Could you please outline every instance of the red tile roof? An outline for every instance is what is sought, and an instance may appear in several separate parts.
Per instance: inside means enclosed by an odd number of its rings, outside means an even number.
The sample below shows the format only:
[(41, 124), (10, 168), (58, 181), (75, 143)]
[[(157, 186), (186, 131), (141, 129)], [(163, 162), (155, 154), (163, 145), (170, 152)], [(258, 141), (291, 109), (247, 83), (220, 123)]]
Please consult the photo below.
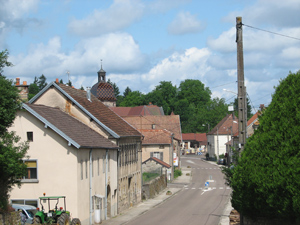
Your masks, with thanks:
[(191, 141), (206, 142), (207, 140), (207, 138), (206, 133), (182, 133), (182, 140), (185, 141)]
[(259, 111), (257, 112), (248, 120), (247, 125), (248, 126), (252, 124), (255, 120), (257, 120), (259, 115), (261, 115), (261, 112)]
[(91, 93), (99, 99), (99, 100), (104, 101), (116, 101), (116, 99), (114, 93), (114, 89), (111, 84), (104, 82), (99, 82), (95, 84), (94, 84), (92, 88), (91, 89)]
[(162, 107), (159, 107), (155, 105), (142, 105), (144, 106), (128, 107), (110, 107), (110, 109), (120, 116), (131, 116), (148, 115), (164, 115), (164, 113)]
[(238, 130), (238, 120), (235, 116), (233, 120), (233, 118), (232, 114), (229, 114), (220, 121), (208, 134), (209, 135), (217, 135), (217, 133), (220, 135), (231, 135), (231, 129), (230, 129), (232, 126), (232, 134), (235, 134)]
[(123, 118), (130, 124), (136, 128), (140, 130), (143, 129), (153, 129), (151, 125), (155, 125), (155, 129), (165, 129), (170, 132), (174, 133), (174, 138), (181, 141), (182, 140), (181, 133), (181, 128), (180, 119), (179, 115), (159, 116), (155, 116), (149, 115), (151, 116), (124, 116)]
[(171, 133), (165, 130), (147, 129), (142, 129), (138, 131), (140, 131), (144, 137), (143, 141), (142, 139), (142, 144), (171, 144)]
[(59, 108), (55, 108), (42, 105), (32, 104), (25, 104), (33, 110), (39, 115), (53, 125), (59, 130), (80, 145), (80, 148), (104, 148), (117, 149), (118, 147), (113, 143), (80, 121), (64, 112), (62, 112)]
[(167, 168), (170, 168), (171, 166), (163, 161), (162, 161), (159, 159), (155, 157), (152, 157), (148, 159), (143, 162), (143, 164), (149, 161), (154, 161)]

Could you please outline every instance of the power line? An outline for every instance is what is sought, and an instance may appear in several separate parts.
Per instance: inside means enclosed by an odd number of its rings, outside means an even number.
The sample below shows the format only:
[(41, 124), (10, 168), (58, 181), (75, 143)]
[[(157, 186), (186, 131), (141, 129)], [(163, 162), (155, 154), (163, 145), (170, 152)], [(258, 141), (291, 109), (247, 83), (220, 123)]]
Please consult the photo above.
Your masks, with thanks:
[(273, 34), (289, 38), (297, 40), (300, 40), (300, 38), (298, 38), (282, 34), (281, 34), (274, 32), (266, 30), (259, 28), (244, 24), (241, 25), (243, 25), (247, 27), (248, 27), (262, 31)]

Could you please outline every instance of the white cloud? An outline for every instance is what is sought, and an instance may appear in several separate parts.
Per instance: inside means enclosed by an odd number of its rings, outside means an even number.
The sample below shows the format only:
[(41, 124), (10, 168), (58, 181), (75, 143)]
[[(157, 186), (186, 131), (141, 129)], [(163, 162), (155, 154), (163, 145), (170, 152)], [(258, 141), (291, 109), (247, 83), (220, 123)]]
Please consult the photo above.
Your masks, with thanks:
[(176, 35), (180, 35), (190, 33), (196, 33), (201, 31), (204, 30), (205, 26), (203, 22), (199, 21), (195, 15), (192, 15), (188, 12), (181, 12), (177, 14), (175, 18), (170, 24), (168, 28), (168, 32), (171, 34)]
[[(67, 54), (63, 52), (61, 45), (61, 41), (59, 37), (55, 37), (49, 40), (47, 44), (32, 45), (27, 55), (25, 56), (21, 54), (17, 56), (11, 56), (10, 61), (16, 66), (9, 68), (5, 68), (5, 73), (8, 77), (23, 76), (25, 77), (30, 76), (39, 76), (43, 73), (48, 79), (52, 80), (65, 76), (66, 71), (69, 70), (72, 76), (91, 76), (97, 79), (97, 72), (100, 68), (100, 59), (103, 59), (103, 66), (106, 71), (112, 72), (130, 72), (144, 68), (145, 56), (141, 53), (138, 45), (136, 44), (131, 36), (125, 33), (118, 33), (116, 34), (110, 34), (95, 38), (86, 39), (78, 43), (74, 50)], [(36, 74), (37, 70), (39, 74)]]
[(279, 28), (286, 27), (290, 27), (299, 26), (299, 17), (300, 5), (298, 0), (258, 0), (251, 6), (247, 7), (240, 11), (231, 12), (228, 16), (224, 18), (224, 21), (230, 22), (235, 21), (235, 16), (242, 16), (244, 24), (255, 26), (259, 26), (261, 28), (267, 25)]
[(105, 10), (95, 10), (92, 14), (85, 18), (81, 20), (75, 18), (71, 21), (69, 25), (69, 29), (71, 32), (80, 36), (96, 36), (98, 35), (117, 31), (129, 26), (130, 25), (140, 19), (144, 12), (145, 5), (139, 0), (115, 0), (113, 4), (111, 5), (109, 9)]

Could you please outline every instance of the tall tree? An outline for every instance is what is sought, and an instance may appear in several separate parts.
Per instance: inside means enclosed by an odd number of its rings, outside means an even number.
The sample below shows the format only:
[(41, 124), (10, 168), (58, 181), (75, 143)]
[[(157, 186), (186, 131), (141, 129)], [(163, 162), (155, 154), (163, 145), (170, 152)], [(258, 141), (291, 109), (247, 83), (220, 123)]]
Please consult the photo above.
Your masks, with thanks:
[[(26, 153), (28, 148), (28, 144), (24, 143), (19, 143), (20, 138), (12, 132), (8, 132), (7, 128), (11, 126), (15, 118), (17, 110), (20, 109), (21, 103), (19, 95), (17, 88), (13, 85), (13, 81), (6, 79), (4, 75), (1, 74), (0, 79), (0, 172), (0, 209), (6, 209), (8, 204), (9, 192), (14, 184), (20, 185), (20, 177), (24, 176), (26, 172), (26, 166), (22, 160)], [(0, 53), (0, 71), (3, 71), (4, 66), (11, 66), (12, 64), (7, 61), (8, 57), (8, 52), (5, 50)]]
[(151, 92), (146, 95), (146, 100), (148, 103), (150, 102), (158, 106), (163, 107), (165, 115), (166, 114), (167, 115), (171, 114), (171, 113), (174, 109), (175, 97), (176, 99), (177, 91), (176, 86), (173, 86), (171, 82), (169, 81), (161, 81), (159, 85), (155, 87), (155, 89)]
[(3, 68), (5, 67), (9, 67), (14, 65), (10, 62), (8, 62), (8, 60), (9, 54), (7, 50), (3, 50), (5, 51), (1, 51), (0, 54), (0, 76), (1, 76), (3, 72)]
[(133, 91), (127, 86), (124, 92), (123, 93), (124, 98), (131, 92)]
[(46, 85), (47, 87), (46, 77), (42, 74), (38, 79), (37, 84), (39, 88), (39, 90), (42, 90)]
[[(247, 97), (247, 120), (249, 120), (253, 115), (252, 111), (252, 107), (251, 107), (249, 99)], [(232, 103), (234, 107), (235, 116), (238, 117), (238, 100), (239, 99), (235, 98), (233, 103)]]
[(300, 70), (296, 73), (291, 73), (284, 79), (280, 81), (279, 85), (275, 88), (275, 92), (272, 97), (272, 101), (259, 118), (259, 127), (247, 141), (237, 165), (234, 169), (231, 184), (233, 190), (232, 197), (232, 203), (233, 207), (245, 216), (255, 219), (262, 217), (280, 219), (284, 221), (282, 224), (295, 224), (296, 221), (300, 221), (300, 156), (299, 146), (300, 146), (299, 132), (300, 116)]
[(122, 101), (120, 106), (127, 107), (131, 107), (143, 105), (145, 104), (145, 97), (141, 92), (137, 91), (133, 91), (124, 97), (123, 101)]

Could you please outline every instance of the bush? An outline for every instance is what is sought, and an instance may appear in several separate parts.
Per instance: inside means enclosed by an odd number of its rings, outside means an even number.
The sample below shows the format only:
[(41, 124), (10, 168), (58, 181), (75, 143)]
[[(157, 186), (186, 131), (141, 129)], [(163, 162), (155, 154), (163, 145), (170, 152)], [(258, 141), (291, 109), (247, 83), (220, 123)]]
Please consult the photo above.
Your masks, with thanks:
[(174, 172), (174, 179), (182, 175), (182, 171), (179, 169), (175, 169)]
[(279, 219), (286, 219), (286, 224), (290, 224), (300, 220), (300, 153), (299, 149), (300, 143), (299, 133), (300, 119), (300, 70), (295, 74), (290, 74), (283, 80), (281, 80), (279, 86), (275, 88), (275, 92), (272, 97), (272, 101), (268, 107), (259, 118), (260, 126), (248, 140), (235, 168), (232, 176), (231, 185), (233, 190), (232, 195), (232, 204), (235, 209), (247, 217), (254, 219), (261, 217)]
[(143, 182), (148, 182), (153, 179), (154, 179), (159, 176), (161, 175), (157, 173), (150, 173), (144, 172), (143, 175)]

